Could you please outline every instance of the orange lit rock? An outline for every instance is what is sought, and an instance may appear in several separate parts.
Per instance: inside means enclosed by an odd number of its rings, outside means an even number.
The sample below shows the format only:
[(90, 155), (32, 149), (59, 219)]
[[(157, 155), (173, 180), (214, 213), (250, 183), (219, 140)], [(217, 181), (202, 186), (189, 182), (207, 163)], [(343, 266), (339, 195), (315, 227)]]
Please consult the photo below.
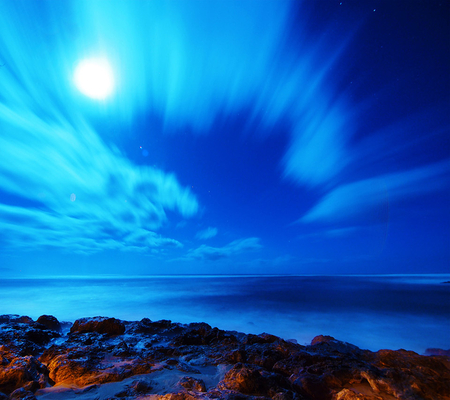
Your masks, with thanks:
[(32, 356), (27, 356), (23, 357), (18, 357), (11, 359), (11, 361), (0, 367), (0, 392), (10, 393), (16, 389), (23, 387), (27, 385), (36, 389), (41, 387), (45, 387), (48, 382), (48, 372), (47, 368)]
[(253, 335), (224, 331), (202, 323), (184, 325), (165, 320), (153, 322), (148, 318), (137, 322), (128, 322), (104, 317), (77, 319), (69, 333), (51, 344), (51, 338), (59, 338), (53, 318), (42, 318), (41, 323), (17, 316), (0, 316), (0, 393), (0, 400), (4, 399), (6, 395), (32, 399), (48, 393), (54, 385), (59, 390), (66, 390), (67, 398), (94, 399), (104, 400), (114, 398), (129, 400), (152, 395), (153, 399), (211, 399), (335, 400), (370, 400), (391, 399), (450, 400), (450, 359), (447, 355), (423, 356), (406, 350), (370, 352), (328, 336), (316, 336), (310, 346), (302, 346), (269, 334)]
[(180, 386), (181, 386), (188, 390), (191, 390), (199, 392), (206, 392), (206, 388), (205, 384), (202, 379), (197, 379), (188, 376), (182, 377), (179, 382)]

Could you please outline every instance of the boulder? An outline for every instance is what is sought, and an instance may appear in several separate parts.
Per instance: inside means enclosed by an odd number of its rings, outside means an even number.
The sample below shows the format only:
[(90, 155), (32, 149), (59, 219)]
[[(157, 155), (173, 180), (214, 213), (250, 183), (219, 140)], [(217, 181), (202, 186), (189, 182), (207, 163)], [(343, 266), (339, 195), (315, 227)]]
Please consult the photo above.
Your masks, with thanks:
[(182, 377), (179, 382), (179, 385), (190, 391), (205, 392), (206, 392), (206, 386), (203, 380), (199, 379), (197, 379), (188, 376)]
[(45, 387), (48, 382), (48, 371), (45, 365), (42, 364), (32, 356), (27, 356), (25, 357), (17, 357), (13, 359), (7, 365), (0, 368), (0, 391), (7, 393), (10, 393), (17, 389), (21, 388), (27, 385), (34, 388), (41, 387)]
[(142, 380), (136, 380), (134, 381), (133, 381), (130, 387), (130, 389), (136, 393), (148, 393), (151, 391), (152, 387), (152, 386), (149, 382)]
[(450, 357), (450, 349), (448, 350), (441, 349), (437, 348), (427, 348), (424, 354), (430, 356), (437, 355), (449, 357)]
[(70, 334), (77, 333), (96, 332), (102, 334), (107, 334), (111, 336), (117, 335), (121, 335), (125, 333), (125, 324), (121, 321), (117, 319), (113, 318), (101, 317), (95, 317), (91, 318), (84, 318), (76, 320), (70, 330)]
[(236, 364), (231, 370), (227, 372), (223, 380), (219, 383), (218, 388), (221, 389), (227, 389), (250, 395), (265, 395), (268, 389), (265, 380), (258, 369), (245, 364)]
[(57, 318), (51, 315), (43, 315), (38, 318), (36, 322), (42, 325), (47, 329), (58, 332), (61, 332), (61, 325)]
[(9, 398), (11, 400), (37, 400), (34, 394), (31, 392), (23, 388), (19, 388), (12, 393)]
[(34, 343), (41, 346), (47, 343), (53, 338), (60, 335), (58, 335), (51, 331), (38, 329), (32, 327), (29, 327), (25, 330), (24, 330), (22, 335), (24, 339)]
[(16, 314), (7, 314), (5, 315), (0, 315), (0, 324), (5, 323), (9, 324), (14, 323), (19, 323), (30, 324), (34, 322), (30, 317), (26, 316), (20, 316)]

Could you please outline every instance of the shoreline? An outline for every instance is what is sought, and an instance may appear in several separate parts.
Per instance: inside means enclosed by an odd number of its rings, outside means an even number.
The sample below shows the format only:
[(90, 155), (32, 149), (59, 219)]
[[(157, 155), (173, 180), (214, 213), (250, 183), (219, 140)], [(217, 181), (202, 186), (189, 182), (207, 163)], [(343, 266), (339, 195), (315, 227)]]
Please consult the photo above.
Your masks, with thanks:
[[(0, 389), (0, 399), (17, 398), (50, 400), (77, 399), (213, 399), (244, 399), (253, 397), (281, 400), (304, 399), (327, 400), (418, 398), (428, 400), (450, 399), (450, 350), (430, 349), (427, 356), (404, 350), (381, 350), (373, 352), (336, 339), (330, 336), (316, 336), (309, 345), (301, 345), (267, 333), (257, 335), (217, 329), (205, 323), (182, 324), (166, 320), (152, 321), (147, 318), (137, 321), (127, 321), (105, 317), (82, 318), (75, 321), (60, 323), (54, 316), (44, 315), (35, 321), (26, 316), (4, 315), (0, 317)], [(29, 397), (16, 397), (21, 393)]]
[(423, 354), (427, 347), (450, 348), (450, 341), (445, 332), (448, 328), (448, 316), (450, 312), (448, 285), (442, 283), (442, 277), (426, 276), (416, 277), (337, 277), (220, 278), (172, 278), (76, 280), (7, 280), (0, 282), (0, 314), (12, 313), (29, 316), (36, 319), (44, 312), (53, 315), (61, 320), (73, 321), (87, 315), (109, 315), (126, 320), (139, 320), (146, 317), (156, 320), (167, 319), (183, 323), (202, 321), (222, 329), (256, 334), (268, 332), (286, 339), (295, 339), (301, 344), (307, 344), (319, 333), (341, 338), (362, 348), (374, 351), (384, 348), (396, 349), (403, 348)]

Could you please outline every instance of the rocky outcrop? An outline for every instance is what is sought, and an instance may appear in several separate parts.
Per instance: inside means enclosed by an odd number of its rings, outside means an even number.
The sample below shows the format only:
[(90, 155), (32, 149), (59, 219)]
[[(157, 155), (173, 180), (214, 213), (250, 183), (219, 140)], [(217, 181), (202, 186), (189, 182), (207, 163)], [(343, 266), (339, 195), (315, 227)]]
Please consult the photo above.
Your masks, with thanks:
[(42, 315), (37, 319), (37, 323), (42, 325), (47, 329), (51, 331), (61, 332), (62, 328), (60, 322), (54, 316), (48, 315)]
[(440, 400), (450, 399), (450, 359), (445, 351), (432, 348), (433, 355), (425, 356), (406, 350), (370, 352), (328, 336), (316, 336), (307, 347), (268, 334), (254, 335), (220, 330), (202, 322), (184, 325), (165, 320), (153, 321), (147, 318), (134, 323), (106, 317), (85, 318), (75, 321), (66, 335), (62, 336), (60, 323), (53, 316), (43, 316), (36, 320), (15, 316), (0, 316), (0, 399), (38, 399), (43, 395), (47, 399), (60, 399), (76, 397), (82, 399), (227, 399), (320, 400), (364, 400), (397, 399)]
[(111, 336), (116, 335), (122, 335), (125, 331), (125, 326), (123, 322), (114, 318), (98, 317), (92, 318), (83, 318), (75, 321), (73, 325), (70, 330), (70, 333), (83, 333), (94, 332), (102, 334), (106, 334)]

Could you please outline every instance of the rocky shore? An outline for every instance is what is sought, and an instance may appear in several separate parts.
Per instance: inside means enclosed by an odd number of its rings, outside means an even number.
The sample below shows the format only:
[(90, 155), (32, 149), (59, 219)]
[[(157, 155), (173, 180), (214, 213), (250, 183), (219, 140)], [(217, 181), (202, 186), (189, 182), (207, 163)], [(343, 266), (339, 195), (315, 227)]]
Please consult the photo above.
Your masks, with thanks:
[(255, 335), (216, 329), (204, 323), (180, 324), (166, 320), (154, 321), (148, 319), (132, 322), (103, 317), (83, 318), (71, 323), (61, 323), (53, 316), (41, 316), (35, 321), (26, 316), (4, 315), (0, 317), (0, 400), (13, 399), (39, 400), (50, 399), (66, 400), (109, 399), (164, 399), (173, 400), (196, 399), (211, 399), (340, 400), (418, 399), (431, 400), (450, 399), (450, 351), (431, 349), (425, 355), (403, 350), (383, 350), (372, 352), (327, 336), (316, 336), (307, 347), (266, 333)]

